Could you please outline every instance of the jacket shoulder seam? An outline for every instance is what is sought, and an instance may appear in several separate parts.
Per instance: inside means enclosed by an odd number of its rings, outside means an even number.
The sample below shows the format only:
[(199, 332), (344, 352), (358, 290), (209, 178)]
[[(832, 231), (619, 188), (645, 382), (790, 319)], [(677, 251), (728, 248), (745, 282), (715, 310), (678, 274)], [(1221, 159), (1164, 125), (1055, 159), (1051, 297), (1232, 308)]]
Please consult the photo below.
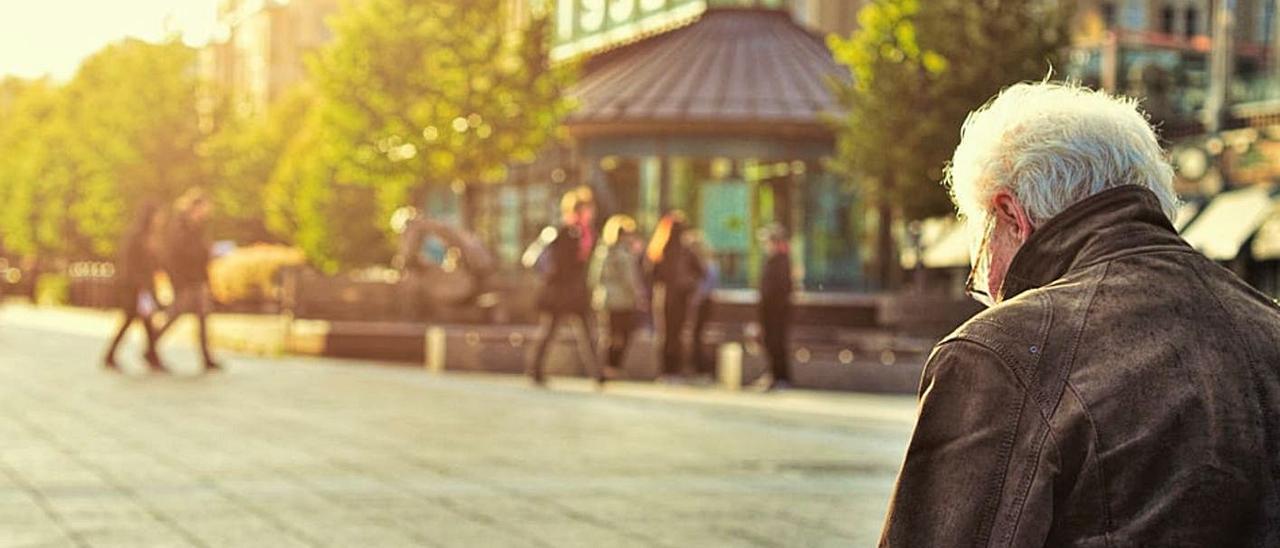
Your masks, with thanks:
[[(1088, 290), (1088, 295), (1086, 305), (1078, 326), (1075, 327), (1076, 331), (1069, 349), (1069, 364), (1062, 373), (1062, 380), (1065, 387), (1071, 387), (1071, 375), (1074, 371), (1077, 360), (1077, 351), (1079, 344), (1089, 320), (1098, 288), (1109, 278), (1112, 261), (1108, 261), (1102, 264), (1103, 271), (1100, 277), (1092, 283)], [(1062, 394), (1059, 394), (1053, 410), (1054, 414), (1061, 402)], [(1081, 401), (1082, 407), (1085, 402)]]
[[(991, 494), (982, 504), (982, 516), (978, 522), (978, 537), (976, 545), (988, 544), (996, 533), (996, 525), (999, 520), (1001, 503), (1014, 453), (1018, 431), (1018, 426), (1026, 412), (1027, 401), (1030, 395), (1024, 382), (1017, 371), (997, 349), (981, 341), (956, 336), (938, 344), (938, 348), (956, 343), (963, 342), (971, 344), (995, 357), (1001, 368), (1013, 374), (1020, 396), (1006, 418), (1012, 426), (1000, 441), (998, 451), (999, 473), (993, 477)], [(1042, 418), (1041, 413), (1035, 413)]]
[[(1096, 449), (1098, 445), (1098, 428), (1087, 403), (1073, 383), (1071, 375), (1074, 371), (1077, 360), (1076, 350), (1089, 319), (1098, 289), (1109, 277), (1111, 264), (1125, 257), (1119, 257), (1100, 262), (1103, 268), (1102, 274), (1089, 289), (1088, 302), (1072, 343), (1069, 365), (1064, 372), (1064, 389), (1055, 405), (1054, 414), (1061, 405), (1063, 397), (1068, 393), (1075, 398), (1088, 422), (1092, 436), (1091, 441)], [(1096, 472), (1102, 493), (1102, 509), (1106, 525), (1105, 534), (1110, 541), (1110, 532), (1115, 529), (1110, 505), (1109, 486), (1105, 471), (1095, 452), (1093, 456), (1093, 468)]]
[[(1101, 497), (1103, 501), (1101, 508), (1106, 526), (1104, 533), (1109, 542), (1111, 533), (1114, 529), (1114, 523), (1109, 503), (1110, 499), (1110, 488), (1106, 472), (1098, 458), (1096, 450), (1091, 452), (1092, 469), (1098, 478), (1099, 487), (1102, 491)], [(1083, 414), (1089, 426), (1091, 437), (1090, 441), (1095, 449), (1099, 447), (1097, 423), (1078, 389), (1072, 384), (1068, 383), (1067, 389), (1080, 405)]]
[(1014, 368), (1005, 350), (998, 348), (994, 345), (989, 343), (967, 335), (954, 335), (936, 344), (937, 348), (941, 348), (947, 346), (958, 343), (967, 343), (983, 349), (995, 357), (999, 363), (1001, 368), (1012, 373), (1017, 382), (1019, 390), (1025, 393), (1028, 387), (1026, 381), (1015, 366)]

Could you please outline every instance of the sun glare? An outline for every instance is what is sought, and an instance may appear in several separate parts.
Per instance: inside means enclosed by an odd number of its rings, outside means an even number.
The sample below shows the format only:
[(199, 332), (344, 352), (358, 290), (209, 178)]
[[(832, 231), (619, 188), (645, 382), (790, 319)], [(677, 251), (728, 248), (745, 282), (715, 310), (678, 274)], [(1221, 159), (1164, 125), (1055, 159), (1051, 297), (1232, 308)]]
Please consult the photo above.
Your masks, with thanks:
[(179, 33), (189, 45), (201, 45), (214, 33), (216, 0), (48, 0), (41, 2), (2, 0), (0, 4), (0, 76), (38, 77), (45, 74), (59, 80), (69, 79), (83, 59), (108, 43), (127, 37), (158, 41), (173, 33)]

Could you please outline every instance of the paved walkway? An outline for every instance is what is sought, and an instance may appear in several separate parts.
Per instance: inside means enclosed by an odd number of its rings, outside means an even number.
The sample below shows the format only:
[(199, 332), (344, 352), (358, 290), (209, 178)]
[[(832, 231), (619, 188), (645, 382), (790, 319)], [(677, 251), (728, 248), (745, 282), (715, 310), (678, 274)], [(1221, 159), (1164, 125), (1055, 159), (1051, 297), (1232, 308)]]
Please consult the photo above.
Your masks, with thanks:
[[(532, 390), (516, 378), (454, 375), (432, 376), (419, 369), (308, 358), (229, 357), (225, 374), (194, 376), (195, 353), (183, 346), (164, 349), (177, 371), (175, 375), (111, 375), (95, 368), (106, 332), (91, 322), (28, 321), (28, 316), (0, 313), (0, 508), (0, 546), (872, 546), (911, 424), (912, 397), (795, 393), (778, 395), (732, 394), (696, 389), (624, 385), (598, 393), (579, 380), (553, 380), (552, 391)], [(126, 359), (137, 355), (137, 346), (126, 348)]]

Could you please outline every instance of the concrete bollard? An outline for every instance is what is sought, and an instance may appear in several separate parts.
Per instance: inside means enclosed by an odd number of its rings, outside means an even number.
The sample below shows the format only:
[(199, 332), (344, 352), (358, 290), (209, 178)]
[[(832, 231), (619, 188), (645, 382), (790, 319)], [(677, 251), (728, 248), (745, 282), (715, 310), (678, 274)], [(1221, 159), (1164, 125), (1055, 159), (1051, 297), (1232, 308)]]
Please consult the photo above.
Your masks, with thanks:
[(446, 335), (444, 329), (436, 326), (427, 327), (424, 343), (424, 347), (425, 365), (427, 370), (432, 373), (441, 373), (445, 370), (446, 344)]
[(728, 342), (720, 345), (718, 350), (716, 366), (717, 372), (717, 379), (724, 388), (735, 391), (742, 389), (743, 373), (743, 348), (741, 344), (736, 342)]

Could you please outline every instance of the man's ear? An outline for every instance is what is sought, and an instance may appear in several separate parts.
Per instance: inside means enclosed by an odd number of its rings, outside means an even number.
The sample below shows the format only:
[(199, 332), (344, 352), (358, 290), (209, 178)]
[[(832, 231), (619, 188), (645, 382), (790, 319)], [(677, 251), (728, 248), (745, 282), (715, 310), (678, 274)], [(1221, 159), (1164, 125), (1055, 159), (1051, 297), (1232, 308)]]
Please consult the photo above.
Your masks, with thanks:
[(993, 199), (994, 207), (994, 212), (998, 220), (1009, 226), (1015, 227), (1017, 236), (1020, 242), (1026, 242), (1034, 231), (1034, 226), (1024, 208), (1016, 196), (1004, 189), (997, 191)]

